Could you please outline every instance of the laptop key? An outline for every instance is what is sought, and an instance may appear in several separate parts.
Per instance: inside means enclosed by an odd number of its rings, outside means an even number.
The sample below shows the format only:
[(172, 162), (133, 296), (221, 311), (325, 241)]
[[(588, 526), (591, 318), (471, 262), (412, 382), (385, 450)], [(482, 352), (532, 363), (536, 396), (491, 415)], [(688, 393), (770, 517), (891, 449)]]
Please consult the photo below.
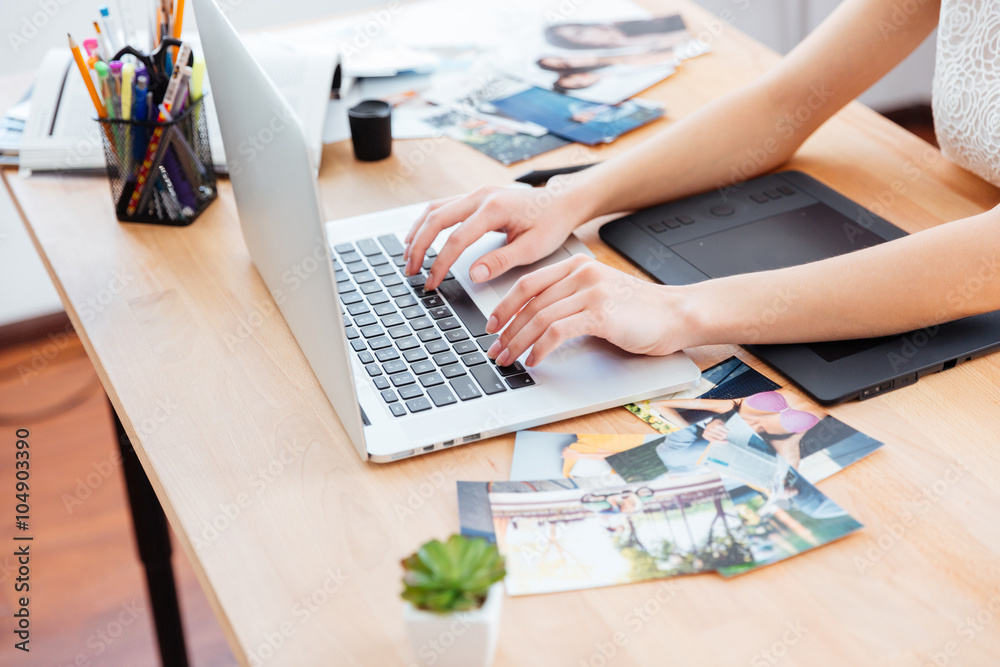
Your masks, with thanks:
[(396, 387), (400, 387), (415, 383), (415, 380), (411, 373), (407, 372), (402, 372), (390, 376), (391, 383)]
[(426, 347), (428, 352), (433, 355), (438, 353), (447, 352), (449, 349), (448, 345), (445, 341), (441, 340), (435, 340), (427, 343)]
[(363, 302), (355, 302), (348, 305), (347, 310), (348, 313), (353, 316), (363, 314), (369, 311), (368, 305)]
[(508, 385), (513, 389), (517, 389), (535, 385), (535, 383), (531, 376), (526, 373), (522, 373), (508, 377), (505, 380)]
[(352, 321), (350, 317), (345, 314), (346, 315), (342, 315), (342, 321), (345, 327), (351, 326), (352, 325)]
[(363, 239), (356, 242), (358, 248), (364, 255), (368, 256), (380, 254), (381, 250), (374, 240), (375, 239)]
[(433, 356), (434, 361), (438, 366), (442, 366), (457, 363), (458, 359), (455, 354), (450, 351), (447, 351)]
[(474, 353), (466, 355), (461, 358), (463, 364), (470, 367), (486, 363), (487, 359), (484, 355), (479, 352), (474, 352)]
[(445, 377), (451, 379), (466, 374), (465, 368), (460, 364), (451, 364), (441, 368), (441, 371)]
[(378, 254), (367, 257), (369, 264), (374, 267), (385, 266), (389, 265), (389, 261), (387, 257), (380, 252)]
[(395, 307), (391, 303), (386, 302), (378, 304), (374, 307), (374, 311), (376, 315), (383, 316), (389, 315), (395, 313), (396, 311)]
[(357, 303), (362, 301), (363, 297), (359, 294), (353, 290), (349, 293), (340, 292), (340, 286), (338, 283), (338, 291), (340, 294), (341, 301), (344, 305), (348, 305)]
[(398, 359), (384, 363), (382, 367), (384, 371), (387, 375), (391, 375), (402, 372), (407, 370), (407, 364), (401, 360)]
[(393, 297), (400, 297), (409, 295), (409, 291), (405, 285), (400, 284), (392, 286), (387, 289), (388, 293)]
[(376, 351), (375, 356), (377, 360), (384, 363), (392, 360), (399, 359), (399, 353), (391, 346)]
[(388, 337), (384, 336), (381, 336), (369, 339), (368, 338), (368, 343), (369, 347), (373, 350), (379, 350), (392, 346), (392, 341)]
[(356, 262), (361, 260), (361, 256), (352, 248), (350, 251), (340, 254), (340, 261), (345, 264)]
[(472, 341), (466, 340), (455, 344), (453, 348), (457, 355), (465, 355), (479, 351), (477, 345)]
[(343, 282), (349, 280), (349, 274), (342, 270), (335, 270), (334, 275), (336, 282)]
[(409, 337), (401, 338), (396, 341), (396, 345), (401, 351), (405, 351), (410, 349), (419, 347), (419, 343), (414, 337), (410, 336)]
[(403, 355), (406, 360), (411, 363), (419, 362), (428, 358), (427, 355), (422, 348), (418, 347), (404, 351)]
[(389, 385), (389, 381), (384, 375), (373, 378), (375, 386), (380, 390), (388, 389)]
[(369, 376), (374, 377), (382, 374), (381, 368), (376, 364), (372, 363), (365, 366), (365, 368)]
[(338, 254), (342, 254), (350, 252), (354, 250), (353, 244), (349, 243), (343, 243), (335, 246), (334, 245), (334, 249)]
[(383, 277), (392, 275), (393, 276), (397, 275), (394, 267), (388, 264), (382, 264), (374, 267), (374, 271), (377, 276)]
[(434, 328), (430, 328), (419, 331), (417, 335), (420, 340), (425, 343), (435, 340), (441, 339), (440, 333)]
[(369, 282), (361, 285), (360, 291), (365, 294), (370, 294), (383, 291), (381, 287), (378, 283), (374, 282)]
[(346, 270), (351, 274), (355, 274), (367, 270), (367, 265), (362, 261), (358, 261), (356, 262), (352, 262), (345, 265)]
[(426, 308), (432, 308), (439, 307), (445, 305), (445, 303), (439, 295), (435, 294), (427, 297), (423, 299), (423, 303)]
[(396, 299), (395, 300), (396, 305), (401, 309), (414, 306), (420, 305), (417, 299), (408, 293), (406, 295)]
[(437, 327), (443, 331), (447, 331), (453, 329), (460, 328), (460, 323), (456, 318), (452, 317), (447, 317), (437, 321)]
[(363, 285), (366, 283), (370, 283), (376, 280), (375, 276), (370, 272), (365, 270), (358, 273), (354, 274), (353, 278), (359, 285)]
[(476, 337), (486, 334), (486, 328), (487, 319), (475, 304), (471, 297), (457, 280), (446, 280), (437, 288), (472, 335)]
[(385, 331), (382, 327), (377, 324), (372, 324), (374, 325), (365, 326), (360, 329), (361, 334), (366, 338), (371, 338), (384, 335)]
[(408, 319), (412, 319), (424, 316), (424, 310), (418, 306), (411, 306), (402, 309), (402, 315)]
[(414, 374), (420, 375), (434, 371), (436, 368), (432, 362), (428, 360), (424, 360), (411, 364), (410, 369)]
[(398, 339), (412, 334), (412, 330), (407, 325), (403, 324), (401, 325), (395, 326), (388, 329), (388, 333), (392, 339)]
[(398, 267), (402, 268), (407, 264), (407, 260), (402, 257), (402, 255), (397, 256), (393, 256), (393, 264)]
[(382, 284), (387, 287), (391, 287), (403, 284), (402, 283), (402, 279), (396, 275), (389, 275), (382, 278), (381, 279)]
[(369, 364), (375, 362), (374, 356), (368, 350), (363, 350), (358, 353), (359, 358), (363, 364)]
[(499, 372), (502, 377), (507, 377), (526, 372), (524, 368), (519, 362), (515, 361), (514, 363), (507, 366), (495, 366), (495, 370)]
[(417, 413), (431, 409), (431, 404), (426, 397), (419, 397), (406, 402), (407, 407), (411, 413)]
[(370, 313), (365, 313), (355, 317), (354, 324), (359, 327), (366, 327), (370, 325), (378, 323), (376, 316)]
[(424, 395), (422, 389), (416, 383), (399, 388), (398, 392), (401, 398), (405, 400)]
[(389, 302), (389, 297), (383, 292), (379, 291), (371, 294), (366, 297), (369, 303), (373, 306), (379, 305)]
[(429, 308), (428, 312), (431, 317), (435, 320), (439, 320), (445, 318), (450, 317), (454, 314), (445, 306), (439, 306), (435, 307)]
[(422, 299), (430, 295), (434, 295), (436, 291), (425, 291), (422, 286), (420, 287), (412, 287), (413, 292), (415, 296)]
[(439, 373), (435, 372), (430, 374), (420, 375), (418, 379), (424, 387), (431, 387), (443, 384), (444, 380)]
[(506, 391), (506, 388), (488, 364), (484, 364), (471, 367), (470, 372), (480, 386), (487, 395), (490, 395)]
[(462, 401), (470, 400), (482, 396), (472, 379), (467, 376), (462, 376), (454, 379), (449, 382), (454, 391)]
[(357, 330), (353, 327), (348, 326), (345, 329), (346, 334), (348, 339), (351, 340), (358, 338), (359, 334)]
[(352, 347), (356, 352), (360, 352), (366, 349), (365, 341), (359, 337), (359, 338), (350, 341)]
[(391, 327), (399, 325), (404, 323), (405, 319), (398, 313), (392, 312), (392, 314), (386, 316), (381, 318), (381, 324), (386, 327)]
[(396, 402), (389, 404), (389, 408), (394, 416), (399, 417), (403, 416), (407, 413), (405, 409), (401, 403)]
[(350, 293), (355, 291), (356, 289), (355, 285), (350, 281), (341, 281), (337, 283), (337, 289), (339, 294), (345, 294)]
[(379, 236), (378, 241), (389, 255), (394, 257), (398, 255), (401, 256), (404, 252), (404, 248), (402, 244), (394, 234), (388, 234), (387, 235)]
[(457, 402), (457, 400), (447, 386), (442, 385), (433, 387), (427, 390), (427, 395), (433, 402), (436, 407), (441, 407), (453, 404)]
[(423, 273), (419, 273), (414, 275), (407, 278), (406, 281), (410, 286), (415, 287), (422, 287), (425, 283), (426, 277)]
[(462, 329), (453, 329), (446, 332), (445, 335), (449, 342), (456, 343), (465, 340), (469, 338), (468, 334)]
[(383, 399), (386, 403), (390, 403), (397, 402), (398, 398), (395, 392), (391, 389), (386, 389), (380, 392)]
[(429, 318), (425, 317), (419, 317), (410, 321), (410, 325), (413, 329), (418, 331), (426, 329), (433, 327), (433, 322)]

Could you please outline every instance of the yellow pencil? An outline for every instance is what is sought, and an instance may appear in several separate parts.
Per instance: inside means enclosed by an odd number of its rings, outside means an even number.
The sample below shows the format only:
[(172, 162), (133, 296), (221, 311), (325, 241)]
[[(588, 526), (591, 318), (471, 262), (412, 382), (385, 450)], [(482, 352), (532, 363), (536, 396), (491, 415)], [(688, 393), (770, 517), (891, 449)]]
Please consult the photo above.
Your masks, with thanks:
[(95, 87), (87, 66), (83, 58), (79, 46), (73, 38), (68, 34), (69, 43), (71, 51), (86, 85), (93, 102), (99, 118), (107, 118), (105, 107)]
[[(183, 20), (184, 0), (178, 0), (173, 21), (173, 31), (172, 36), (176, 39), (180, 39)], [(171, 54), (172, 59), (175, 61), (177, 57), (178, 47), (173, 47)]]

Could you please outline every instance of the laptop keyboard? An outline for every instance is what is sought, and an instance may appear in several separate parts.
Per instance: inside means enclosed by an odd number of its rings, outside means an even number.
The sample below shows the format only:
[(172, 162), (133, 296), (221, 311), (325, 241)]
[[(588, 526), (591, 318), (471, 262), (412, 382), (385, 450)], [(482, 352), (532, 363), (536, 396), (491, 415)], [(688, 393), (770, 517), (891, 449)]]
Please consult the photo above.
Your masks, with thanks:
[(484, 353), (498, 336), (485, 333), (486, 319), (450, 271), (437, 290), (425, 291), (423, 287), (436, 252), (429, 248), (420, 274), (404, 277), (403, 245), (395, 235), (377, 237), (334, 246), (334, 269), (347, 336), (354, 352), (385, 403), (396, 418), (536, 385), (533, 378), (518, 361), (507, 367), (496, 366)]

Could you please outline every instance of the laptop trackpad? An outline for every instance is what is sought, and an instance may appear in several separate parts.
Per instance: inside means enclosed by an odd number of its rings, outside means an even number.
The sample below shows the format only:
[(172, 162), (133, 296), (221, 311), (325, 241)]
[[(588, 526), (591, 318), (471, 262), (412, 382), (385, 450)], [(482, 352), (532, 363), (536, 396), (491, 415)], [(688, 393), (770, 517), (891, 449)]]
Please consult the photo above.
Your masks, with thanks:
[(483, 284), (473, 284), (468, 276), (472, 263), (485, 254), (503, 246), (507, 235), (491, 231), (467, 249), (454, 264), (453, 272), (481, 310), (486, 314), (490, 313), (521, 276), (544, 267), (569, 258), (572, 254), (564, 245), (550, 255), (532, 264), (513, 268), (495, 279)]

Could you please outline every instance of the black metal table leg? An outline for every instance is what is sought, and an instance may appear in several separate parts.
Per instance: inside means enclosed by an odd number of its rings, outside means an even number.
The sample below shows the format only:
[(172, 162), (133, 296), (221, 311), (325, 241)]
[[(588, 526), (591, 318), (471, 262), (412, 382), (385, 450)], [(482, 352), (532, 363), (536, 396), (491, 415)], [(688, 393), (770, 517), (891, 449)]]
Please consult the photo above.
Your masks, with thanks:
[(147, 585), (163, 667), (189, 667), (171, 558), (172, 551), (167, 521), (161, 506), (117, 414), (112, 406), (113, 415), (139, 555), (145, 569)]

